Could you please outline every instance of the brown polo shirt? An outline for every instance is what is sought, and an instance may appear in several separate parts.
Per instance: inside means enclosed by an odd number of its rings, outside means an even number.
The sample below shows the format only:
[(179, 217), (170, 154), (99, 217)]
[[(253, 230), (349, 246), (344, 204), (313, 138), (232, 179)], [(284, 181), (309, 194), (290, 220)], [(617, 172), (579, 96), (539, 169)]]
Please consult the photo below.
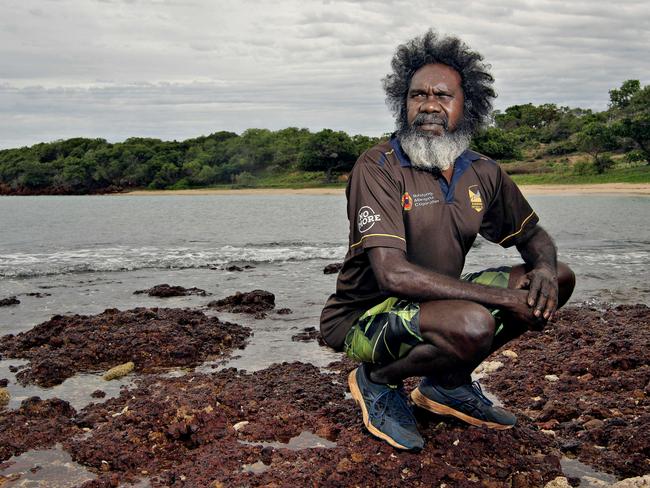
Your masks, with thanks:
[(438, 177), (430, 172), (412, 167), (398, 140), (393, 138), (372, 148), (362, 154), (351, 172), (346, 192), (350, 225), (349, 248), (337, 281), (336, 293), (330, 296), (321, 315), (321, 332), (326, 342), (337, 350), (342, 348), (345, 336), (356, 320), (368, 309), (387, 298), (380, 291), (365, 250), (372, 247), (391, 247), (403, 250), (410, 262), (435, 272), (459, 278), (463, 269), (465, 257), (478, 234), (504, 247), (510, 247), (525, 238), (538, 222), (537, 216), (512, 180), (493, 160), (467, 149), (455, 162), (453, 176), (449, 185), (444, 177)]

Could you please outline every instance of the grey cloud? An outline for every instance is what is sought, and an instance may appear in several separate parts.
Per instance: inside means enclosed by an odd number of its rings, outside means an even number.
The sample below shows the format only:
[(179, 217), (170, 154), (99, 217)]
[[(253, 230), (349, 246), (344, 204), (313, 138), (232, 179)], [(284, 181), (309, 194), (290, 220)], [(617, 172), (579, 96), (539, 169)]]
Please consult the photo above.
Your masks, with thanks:
[[(379, 81), (387, 72), (396, 45), (424, 32), (430, 25), (445, 33), (457, 34), (485, 56), (497, 80), (497, 109), (528, 101), (605, 109), (609, 91), (629, 77), (650, 83), (650, 62), (646, 60), (650, 26), (643, 1), (623, 0), (614, 9), (608, 1), (574, 2), (496, 0), (483, 2), (413, 0), (396, 2), (334, 0), (328, 4), (283, 0), (272, 3), (228, 0), (133, 0), (59, 1), (9, 0), (0, 6), (0, 18), (7, 28), (0, 29), (0, 107), (0, 147), (75, 135), (103, 136), (115, 140), (133, 135), (182, 138), (221, 129), (241, 130), (254, 125), (278, 129), (284, 126), (329, 127), (377, 135), (393, 128)], [(38, 10), (51, 19), (33, 15)]]
[(338, 11), (325, 11), (321, 12), (310, 12), (303, 15), (299, 22), (302, 24), (326, 24), (330, 23), (339, 24), (355, 24), (359, 21), (354, 16)]

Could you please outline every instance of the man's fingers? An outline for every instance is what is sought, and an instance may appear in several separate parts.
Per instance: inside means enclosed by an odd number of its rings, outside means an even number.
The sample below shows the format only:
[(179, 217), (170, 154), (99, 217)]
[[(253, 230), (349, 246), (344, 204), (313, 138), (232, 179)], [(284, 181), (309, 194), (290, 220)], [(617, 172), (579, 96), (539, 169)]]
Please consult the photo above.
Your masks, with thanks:
[(532, 307), (536, 304), (538, 296), (540, 291), (541, 283), (541, 279), (537, 275), (533, 275), (533, 276), (530, 282), (528, 297), (527, 301), (529, 306)]
[(523, 275), (519, 277), (514, 286), (515, 289), (523, 289), (527, 288), (530, 282), (530, 278), (527, 274), (523, 274)]
[(543, 316), (545, 320), (550, 320), (555, 312), (557, 308), (558, 300), (558, 291), (557, 287), (553, 284), (549, 282), (548, 286), (548, 298)]
[(540, 318), (543, 316), (543, 312), (547, 304), (549, 295), (548, 290), (548, 283), (542, 283), (540, 290), (534, 309), (534, 313), (535, 317)]
[(546, 308), (543, 315), (544, 319), (549, 320), (551, 319), (553, 315), (557, 308), (557, 297), (549, 296), (549, 298), (546, 304)]

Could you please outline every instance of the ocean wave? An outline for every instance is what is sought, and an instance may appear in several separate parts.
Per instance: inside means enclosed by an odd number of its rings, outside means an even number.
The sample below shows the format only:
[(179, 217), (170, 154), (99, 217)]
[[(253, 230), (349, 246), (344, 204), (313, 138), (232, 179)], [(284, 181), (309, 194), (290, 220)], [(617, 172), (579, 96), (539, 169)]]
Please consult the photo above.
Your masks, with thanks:
[(321, 245), (287, 244), (269, 243), (269, 245), (241, 246), (224, 246), (212, 249), (183, 247), (171, 248), (143, 247), (135, 248), (121, 247), (69, 250), (50, 253), (16, 253), (0, 255), (0, 278), (22, 278), (70, 273), (124, 271), (152, 268), (163, 269), (178, 269), (220, 267), (235, 263), (240, 264), (268, 263), (292, 261), (303, 261), (317, 259), (342, 260), (347, 250), (346, 246), (337, 244)]

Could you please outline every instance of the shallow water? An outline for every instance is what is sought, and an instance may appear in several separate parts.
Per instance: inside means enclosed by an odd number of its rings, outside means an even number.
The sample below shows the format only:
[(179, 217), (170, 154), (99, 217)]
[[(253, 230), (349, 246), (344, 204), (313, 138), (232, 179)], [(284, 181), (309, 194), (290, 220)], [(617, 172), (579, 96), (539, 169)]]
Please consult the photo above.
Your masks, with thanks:
[[(41, 291), (58, 293), (62, 287), (74, 286), (81, 294), (80, 300), (102, 290), (102, 280), (116, 287), (122, 284), (128, 286), (142, 274), (185, 269), (207, 269), (235, 263), (280, 264), (292, 261), (306, 264), (316, 260), (341, 261), (347, 248), (347, 221), (344, 196), (340, 195), (205, 195), (201, 196), (156, 196), (0, 197), (0, 297)], [(577, 291), (580, 300), (591, 298), (621, 302), (648, 302), (650, 295), (646, 268), (650, 258), (650, 227), (647, 220), (650, 198), (643, 196), (536, 196), (529, 199), (540, 217), (540, 221), (557, 242), (560, 258), (571, 265), (579, 277)], [(519, 261), (516, 251), (503, 249), (480, 239), (468, 257), (466, 271)], [(53, 313), (59, 312), (62, 304), (56, 297), (33, 298), (22, 295), (18, 298), (26, 304), (47, 308)], [(322, 289), (305, 283), (319, 302), (332, 288)], [(6, 310), (0, 309), (0, 332), (7, 326)]]
[(71, 488), (79, 485), (86, 481), (94, 479), (98, 476), (72, 460), (71, 456), (57, 444), (54, 448), (28, 451), (19, 456), (8, 459), (9, 467), (0, 471), (2, 475), (9, 477), (9, 481), (1, 486), (8, 488), (28, 487), (33, 488), (39, 487), (56, 488)]
[(581, 479), (580, 487), (585, 488), (596, 488), (602, 486), (589, 481), (593, 479), (612, 484), (619, 480), (614, 476), (610, 474), (594, 470), (593, 468), (581, 462), (577, 459), (567, 457), (563, 457), (560, 461), (561, 466), (564, 473), (567, 477), (575, 477)]
[(239, 443), (247, 445), (267, 447), (278, 449), (300, 450), (316, 448), (333, 448), (337, 446), (336, 443), (323, 438), (309, 431), (303, 431), (297, 436), (292, 437), (287, 443), (279, 442), (271, 442), (249, 441), (239, 440)]

